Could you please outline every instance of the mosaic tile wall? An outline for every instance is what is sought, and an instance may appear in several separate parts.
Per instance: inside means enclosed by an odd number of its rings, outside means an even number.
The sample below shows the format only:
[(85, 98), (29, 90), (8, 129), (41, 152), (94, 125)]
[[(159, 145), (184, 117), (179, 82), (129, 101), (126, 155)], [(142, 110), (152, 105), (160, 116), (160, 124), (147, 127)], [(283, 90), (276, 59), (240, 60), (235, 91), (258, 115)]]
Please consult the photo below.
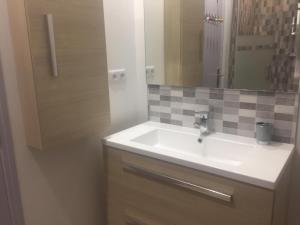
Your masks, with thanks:
[(295, 19), (297, 16), (297, 8), (298, 0), (261, 0), (257, 0), (256, 11), (258, 11), (256, 18), (258, 22), (256, 22), (256, 26), (254, 29), (254, 33), (262, 35), (274, 35), (274, 41), (275, 53), (271, 67), (269, 78), (272, 82), (274, 89), (292, 89), (298, 87), (294, 87), (294, 79), (293, 75), (295, 70), (295, 57), (293, 57), (295, 54), (295, 35), (292, 34), (297, 28), (291, 24), (295, 23)]
[(194, 127), (194, 123), (196, 118), (195, 112), (200, 111), (209, 111), (209, 126), (212, 131), (220, 132), (249, 137), (255, 137), (255, 127), (256, 122), (271, 122), (274, 127), (274, 131), (273, 140), (286, 143), (294, 143), (295, 139), (297, 118), (298, 114), (298, 95), (293, 93), (281, 93), (235, 90), (212, 89), (204, 88), (182, 88), (165, 86), (149, 85), (148, 88), (149, 95), (148, 99), (149, 103), (149, 120), (154, 121), (188, 127)]
[[(246, 35), (253, 35), (262, 36), (269, 35), (274, 36), (274, 45), (271, 46), (275, 51), (272, 64), (270, 66), (269, 73), (266, 78), (272, 82), (270, 89), (280, 90), (297, 90), (298, 81), (294, 82), (294, 78), (293, 76), (295, 68), (295, 35), (293, 34), (297, 28), (293, 24), (297, 15), (297, 8), (298, 0), (239, 0), (239, 5), (235, 4), (234, 7), (234, 16), (238, 15), (238, 23), (234, 20), (233, 26), (238, 26), (238, 29), (233, 29), (233, 33), (241, 36)], [(235, 75), (233, 68), (231, 68), (230, 77), (231, 85)], [(246, 50), (247, 46), (240, 46), (240, 49)], [(231, 50), (236, 43), (232, 42)], [(231, 57), (235, 57), (232, 52)], [(230, 60), (234, 63), (234, 59)]]

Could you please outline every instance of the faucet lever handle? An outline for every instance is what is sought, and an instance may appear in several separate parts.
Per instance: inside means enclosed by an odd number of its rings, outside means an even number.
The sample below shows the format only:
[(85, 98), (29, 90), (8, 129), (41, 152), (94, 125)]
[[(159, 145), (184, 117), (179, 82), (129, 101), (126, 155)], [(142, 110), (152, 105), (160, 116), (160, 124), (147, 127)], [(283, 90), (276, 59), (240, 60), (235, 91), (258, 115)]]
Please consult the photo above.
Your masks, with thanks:
[(199, 115), (200, 119), (208, 119), (209, 113), (208, 111), (195, 111), (195, 115)]

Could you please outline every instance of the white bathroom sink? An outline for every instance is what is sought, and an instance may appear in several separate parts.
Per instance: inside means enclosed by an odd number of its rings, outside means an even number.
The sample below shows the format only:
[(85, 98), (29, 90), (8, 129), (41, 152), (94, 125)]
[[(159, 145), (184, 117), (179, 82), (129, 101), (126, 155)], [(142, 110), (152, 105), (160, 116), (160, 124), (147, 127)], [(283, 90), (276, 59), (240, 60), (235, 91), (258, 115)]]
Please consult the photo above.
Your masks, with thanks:
[(184, 151), (184, 153), (196, 157), (202, 157), (212, 162), (225, 164), (233, 166), (240, 166), (247, 158), (255, 146), (222, 139), (208, 136), (202, 139), (201, 144), (199, 141), (199, 136), (191, 133), (177, 132), (169, 130), (161, 129), (156, 129), (133, 139), (132, 141), (155, 148), (158, 150), (162, 151), (166, 150), (180, 152)]
[(266, 146), (258, 145), (255, 139), (220, 133), (213, 133), (203, 139), (201, 143), (198, 140), (201, 132), (197, 129), (189, 128), (152, 122), (147, 122), (110, 136), (105, 139), (105, 145), (122, 150), (166, 161), (198, 170), (214, 174), (258, 186), (270, 189), (275, 189), (280, 176), (285, 168), (294, 150), (294, 145), (290, 144), (276, 143)]

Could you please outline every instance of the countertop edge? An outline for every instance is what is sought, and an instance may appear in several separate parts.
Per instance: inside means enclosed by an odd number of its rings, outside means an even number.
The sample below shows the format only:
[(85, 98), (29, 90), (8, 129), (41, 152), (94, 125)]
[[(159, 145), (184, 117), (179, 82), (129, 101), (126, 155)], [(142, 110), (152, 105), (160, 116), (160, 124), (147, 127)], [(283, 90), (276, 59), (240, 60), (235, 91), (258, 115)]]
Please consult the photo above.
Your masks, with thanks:
[(133, 148), (133, 147), (111, 142), (108, 139), (103, 140), (103, 145), (109, 147), (115, 148), (121, 151), (124, 151), (156, 159), (171, 163), (199, 171), (219, 176), (236, 181), (266, 189), (273, 191), (275, 190), (280, 179), (283, 175), (287, 167), (291, 160), (293, 154), (291, 154), (280, 174), (274, 182), (265, 180), (260, 180), (262, 179), (246, 176), (247, 175), (236, 174), (232, 172), (226, 171), (219, 169), (188, 161), (169, 156), (158, 154), (153, 152), (143, 151)]

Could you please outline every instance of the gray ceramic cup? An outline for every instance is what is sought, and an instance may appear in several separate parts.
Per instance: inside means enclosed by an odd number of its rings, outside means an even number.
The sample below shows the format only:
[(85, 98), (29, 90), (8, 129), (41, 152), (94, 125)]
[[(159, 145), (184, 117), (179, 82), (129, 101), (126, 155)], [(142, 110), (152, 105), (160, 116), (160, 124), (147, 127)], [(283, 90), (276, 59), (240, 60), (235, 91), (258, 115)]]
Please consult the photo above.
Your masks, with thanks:
[(273, 130), (273, 125), (270, 123), (258, 122), (256, 125), (256, 137), (258, 144), (266, 145), (270, 144), (272, 140)]

